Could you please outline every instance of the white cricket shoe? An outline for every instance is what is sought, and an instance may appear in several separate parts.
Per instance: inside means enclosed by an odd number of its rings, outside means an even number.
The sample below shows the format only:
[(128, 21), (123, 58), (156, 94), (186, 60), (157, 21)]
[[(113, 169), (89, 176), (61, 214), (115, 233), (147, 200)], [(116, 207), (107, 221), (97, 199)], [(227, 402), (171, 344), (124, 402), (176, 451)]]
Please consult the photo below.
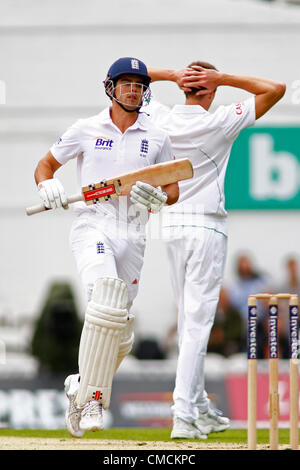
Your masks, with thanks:
[(81, 417), (79, 425), (82, 430), (86, 431), (90, 430), (93, 431), (102, 430), (104, 429), (102, 409), (102, 405), (99, 401), (91, 400), (85, 404), (83, 408), (81, 413)]
[(203, 439), (207, 439), (207, 436), (200, 431), (192, 424), (185, 421), (178, 417), (175, 417), (173, 421), (173, 428), (171, 434), (171, 439), (182, 438)]
[(75, 406), (75, 400), (79, 386), (79, 374), (75, 374), (67, 377), (64, 383), (65, 392), (69, 401), (68, 407), (65, 414), (65, 418), (66, 426), (71, 435), (75, 437), (82, 437), (85, 431), (80, 429), (79, 425), (81, 417), (81, 410)]
[(223, 416), (221, 411), (215, 409), (209, 408), (207, 412), (203, 414), (199, 413), (199, 417), (194, 423), (198, 430), (204, 434), (208, 434), (214, 432), (219, 432), (224, 431), (230, 427), (230, 422), (229, 418)]

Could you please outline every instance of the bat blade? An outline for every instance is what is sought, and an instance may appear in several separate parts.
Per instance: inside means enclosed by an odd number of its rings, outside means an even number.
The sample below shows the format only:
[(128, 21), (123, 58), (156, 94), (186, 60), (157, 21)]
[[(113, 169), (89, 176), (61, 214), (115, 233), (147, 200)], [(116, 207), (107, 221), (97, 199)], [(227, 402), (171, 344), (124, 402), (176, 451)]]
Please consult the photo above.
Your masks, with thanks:
[(83, 196), (87, 204), (95, 203), (121, 196), (128, 196), (132, 187), (138, 180), (149, 184), (153, 186), (162, 186), (193, 177), (193, 168), (189, 159), (180, 159), (159, 164), (151, 165), (127, 174), (121, 175), (115, 178), (109, 179), (105, 181), (84, 187), (82, 189)]
[[(174, 160), (162, 163), (151, 165), (138, 170), (83, 187), (81, 195), (74, 195), (68, 198), (68, 204), (79, 201), (83, 201), (88, 205), (106, 201), (121, 196), (128, 196), (132, 187), (138, 180), (149, 184), (153, 186), (162, 186), (188, 179), (193, 178), (193, 168), (189, 159), (184, 159)], [(48, 210), (42, 205), (26, 208), (27, 215), (30, 215)]]

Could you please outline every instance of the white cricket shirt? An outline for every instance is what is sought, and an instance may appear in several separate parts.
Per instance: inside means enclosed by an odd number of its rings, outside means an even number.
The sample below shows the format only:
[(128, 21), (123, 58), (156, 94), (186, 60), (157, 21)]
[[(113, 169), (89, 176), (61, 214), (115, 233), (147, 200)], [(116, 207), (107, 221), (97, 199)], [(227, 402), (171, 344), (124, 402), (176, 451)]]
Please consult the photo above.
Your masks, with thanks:
[[(77, 164), (78, 188), (80, 193), (81, 187), (91, 184), (154, 164), (174, 159), (170, 140), (167, 133), (157, 128), (145, 113), (140, 113), (135, 123), (123, 133), (111, 120), (109, 107), (96, 115), (85, 119), (81, 119), (72, 125), (50, 149), (55, 159), (62, 165), (77, 157)], [(80, 202), (73, 205), (77, 214), (88, 211), (120, 218), (120, 203), (123, 208), (127, 206), (129, 212), (132, 205), (128, 196), (123, 196), (119, 198), (90, 206), (86, 206), (85, 202)]]
[(224, 187), (225, 175), (232, 145), (242, 129), (251, 126), (255, 123), (255, 101), (254, 96), (242, 102), (220, 107), (214, 112), (209, 112), (199, 105), (175, 105), (172, 110), (153, 99), (145, 110), (159, 127), (168, 133), (170, 137), (174, 154), (176, 159), (189, 158), (194, 168), (194, 178), (179, 182), (180, 195), (177, 203), (167, 208), (167, 212), (178, 213), (178, 224), (180, 224), (180, 214), (185, 213), (184, 219), (188, 223), (193, 223), (197, 219), (186, 217), (190, 209), (193, 213), (204, 214), (206, 220), (219, 221), (226, 218)]

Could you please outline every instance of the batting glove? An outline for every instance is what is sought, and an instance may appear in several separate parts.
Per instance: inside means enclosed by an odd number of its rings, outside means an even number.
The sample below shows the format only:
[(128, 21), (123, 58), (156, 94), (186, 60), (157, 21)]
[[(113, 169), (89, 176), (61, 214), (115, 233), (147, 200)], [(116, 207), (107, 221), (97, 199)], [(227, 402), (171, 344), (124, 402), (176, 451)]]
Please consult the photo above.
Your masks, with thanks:
[(161, 190), (143, 182), (137, 181), (135, 185), (132, 188), (130, 194), (130, 200), (139, 207), (144, 209), (148, 209), (149, 212), (156, 213), (160, 211), (166, 202), (168, 198), (167, 194)]
[(42, 200), (45, 207), (49, 209), (54, 209), (63, 207), (64, 209), (68, 208), (67, 196), (63, 187), (59, 180), (54, 178), (52, 179), (44, 180), (38, 184), (39, 194)]

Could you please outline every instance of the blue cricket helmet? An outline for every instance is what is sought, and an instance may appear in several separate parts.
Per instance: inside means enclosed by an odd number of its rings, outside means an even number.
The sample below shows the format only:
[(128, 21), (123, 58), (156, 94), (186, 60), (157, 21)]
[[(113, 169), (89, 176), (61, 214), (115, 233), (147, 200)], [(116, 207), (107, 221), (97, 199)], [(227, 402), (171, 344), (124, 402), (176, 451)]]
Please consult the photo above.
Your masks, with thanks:
[(107, 74), (107, 78), (114, 82), (121, 76), (126, 74), (137, 75), (142, 77), (145, 85), (148, 87), (151, 81), (151, 77), (148, 74), (147, 68), (145, 64), (140, 60), (136, 58), (130, 57), (122, 57), (115, 61), (110, 67)]

